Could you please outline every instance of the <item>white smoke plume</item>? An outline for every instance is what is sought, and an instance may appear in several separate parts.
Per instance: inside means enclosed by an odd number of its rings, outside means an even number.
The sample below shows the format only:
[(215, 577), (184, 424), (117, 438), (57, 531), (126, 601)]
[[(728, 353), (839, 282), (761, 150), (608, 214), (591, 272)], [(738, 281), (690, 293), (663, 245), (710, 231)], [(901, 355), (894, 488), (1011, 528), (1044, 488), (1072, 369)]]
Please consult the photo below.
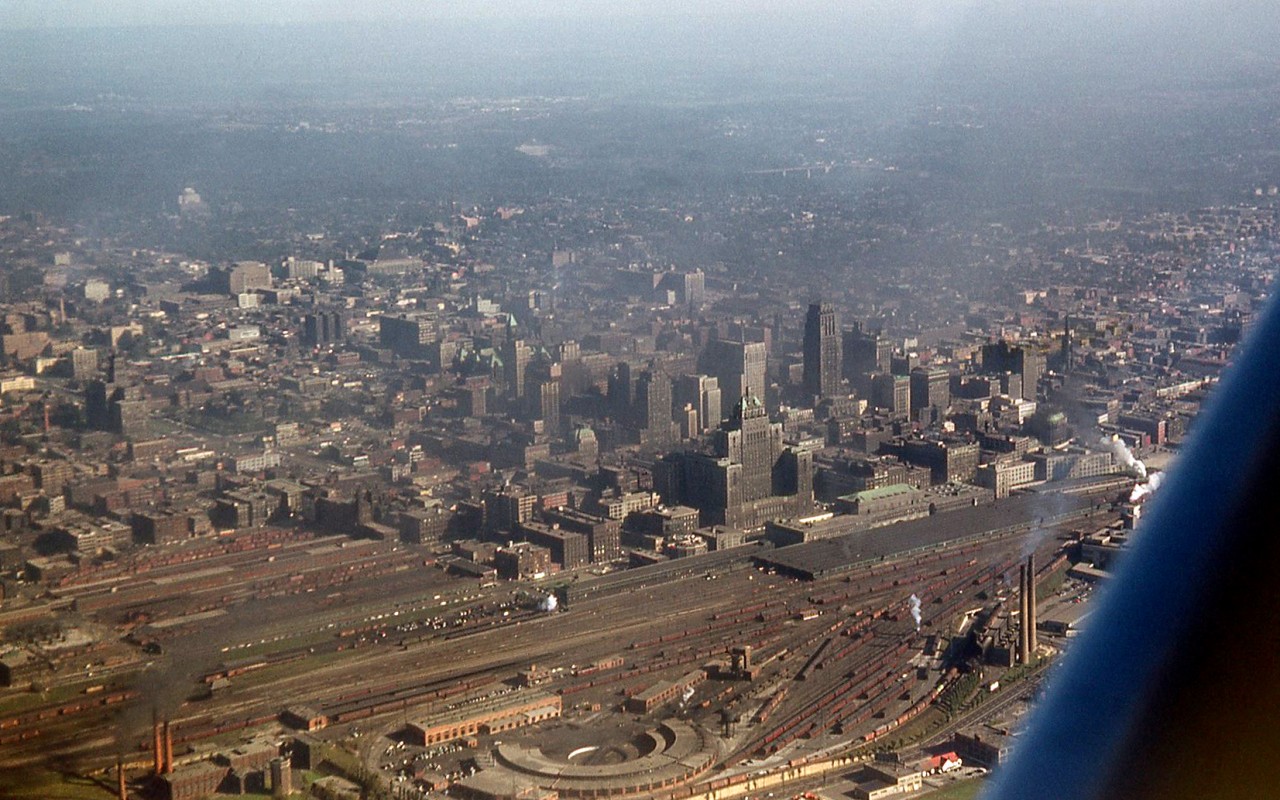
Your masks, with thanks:
[(909, 609), (915, 624), (916, 630), (920, 630), (922, 620), (921, 607), (921, 600), (913, 593), (909, 599)]
[(1130, 495), (1129, 500), (1131, 503), (1135, 503), (1157, 491), (1160, 487), (1164, 478), (1164, 472), (1155, 472), (1150, 474), (1146, 483), (1135, 485)]
[(552, 594), (545, 597), (539, 606), (539, 609), (544, 612), (553, 612), (557, 610), (558, 606), (556, 595)]
[(1148, 476), (1146, 465), (1142, 460), (1137, 459), (1124, 441), (1118, 435), (1102, 436), (1101, 445), (1111, 451), (1117, 463), (1140, 480), (1146, 480)]
[(693, 696), (695, 692), (695, 688), (691, 686), (687, 686), (683, 691), (681, 701), (682, 704), (687, 704)]

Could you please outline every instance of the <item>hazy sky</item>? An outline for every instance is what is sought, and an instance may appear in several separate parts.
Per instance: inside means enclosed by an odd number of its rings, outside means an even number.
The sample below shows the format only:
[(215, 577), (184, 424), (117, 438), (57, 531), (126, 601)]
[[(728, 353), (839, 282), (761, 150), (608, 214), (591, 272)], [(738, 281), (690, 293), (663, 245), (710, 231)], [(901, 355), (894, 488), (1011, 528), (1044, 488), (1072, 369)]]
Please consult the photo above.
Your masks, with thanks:
[(928, 22), (975, 5), (974, 0), (790, 0), (670, 0), (376, 0), (371, 3), (354, 3), (349, 0), (0, 0), (0, 28), (74, 27), (251, 23), (297, 23), (348, 20), (392, 20), (471, 17), (496, 18), (600, 16), (748, 15), (761, 12), (812, 14), (887, 9)]

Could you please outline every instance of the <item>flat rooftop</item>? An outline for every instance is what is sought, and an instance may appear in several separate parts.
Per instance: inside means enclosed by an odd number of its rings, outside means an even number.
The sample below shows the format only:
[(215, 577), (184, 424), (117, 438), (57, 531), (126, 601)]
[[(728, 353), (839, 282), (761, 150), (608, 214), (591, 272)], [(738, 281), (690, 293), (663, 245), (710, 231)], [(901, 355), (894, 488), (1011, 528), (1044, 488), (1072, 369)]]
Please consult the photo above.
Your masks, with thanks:
[(1039, 525), (1052, 525), (1085, 513), (1096, 505), (1091, 498), (1074, 495), (1028, 495), (1002, 499), (994, 504), (968, 507), (927, 517), (825, 539), (788, 546), (754, 556), (757, 563), (808, 579), (843, 572), (862, 564), (920, 548), (926, 548), (957, 540)]

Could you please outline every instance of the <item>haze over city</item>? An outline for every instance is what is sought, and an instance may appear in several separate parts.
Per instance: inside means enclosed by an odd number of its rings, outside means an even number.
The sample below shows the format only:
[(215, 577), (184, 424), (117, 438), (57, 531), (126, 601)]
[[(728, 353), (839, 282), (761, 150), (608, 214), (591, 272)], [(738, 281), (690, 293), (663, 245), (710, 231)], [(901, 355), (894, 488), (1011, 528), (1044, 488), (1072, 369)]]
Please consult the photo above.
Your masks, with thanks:
[(621, 795), (640, 798), (971, 798), (1017, 753), (1033, 708), (1161, 503), (1190, 442), (1272, 293), (1280, 188), (1280, 15), (1270, 3), (676, 2), (222, 2), (6, 2), (0, 10), (0, 797), (200, 800), (219, 795), (530, 800)]

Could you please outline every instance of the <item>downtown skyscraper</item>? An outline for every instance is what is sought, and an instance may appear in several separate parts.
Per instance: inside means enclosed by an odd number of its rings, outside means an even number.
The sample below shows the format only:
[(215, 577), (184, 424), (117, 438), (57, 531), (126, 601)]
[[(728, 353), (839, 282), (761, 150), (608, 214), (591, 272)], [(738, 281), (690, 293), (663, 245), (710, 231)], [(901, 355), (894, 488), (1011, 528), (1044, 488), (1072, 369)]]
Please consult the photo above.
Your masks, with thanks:
[(811, 397), (828, 397), (837, 393), (841, 377), (842, 353), (842, 338), (838, 315), (833, 306), (829, 304), (811, 303), (805, 319), (803, 346), (803, 384), (805, 393)]

